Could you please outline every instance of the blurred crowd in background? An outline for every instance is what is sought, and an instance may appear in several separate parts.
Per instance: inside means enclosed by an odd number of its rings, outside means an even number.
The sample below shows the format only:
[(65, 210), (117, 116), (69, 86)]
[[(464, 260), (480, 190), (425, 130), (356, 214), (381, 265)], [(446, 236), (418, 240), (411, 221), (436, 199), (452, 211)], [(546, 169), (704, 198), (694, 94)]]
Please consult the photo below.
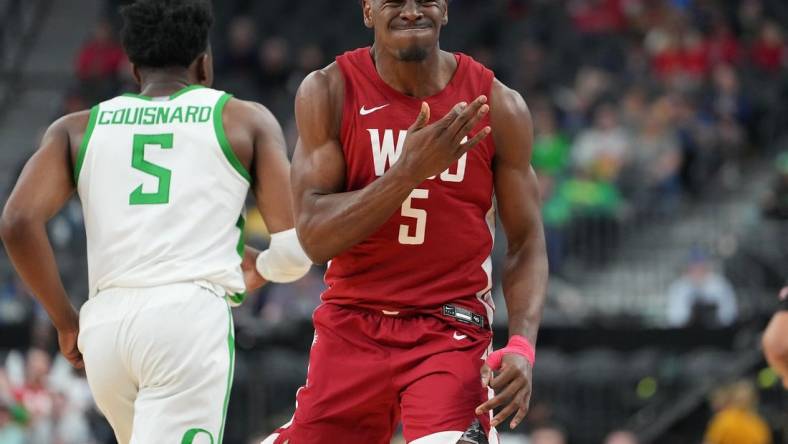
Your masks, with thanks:
[[(783, 143), (788, 121), (787, 41), (788, 5), (781, 0), (454, 0), (442, 43), (443, 49), (464, 51), (494, 70), (500, 80), (521, 92), (530, 107), (535, 130), (532, 164), (539, 178), (553, 289), (560, 316), (546, 316), (546, 326), (579, 325), (576, 307), (583, 305), (583, 276), (616, 267), (615, 254), (631, 233), (678, 225), (697, 206), (739, 193), (755, 177), (768, 176), (766, 187), (754, 197), (757, 223), (788, 220), (788, 144)], [(372, 43), (356, 2), (274, 0), (262, 2), (237, 0), (215, 3), (217, 21), (212, 38), (217, 87), (270, 107), (283, 126), (291, 154), (297, 137), (293, 114), (293, 97), (306, 74), (327, 65), (340, 52)], [(0, 283), (0, 327), (24, 326), (35, 349), (9, 353), (0, 372), (0, 443), (111, 443), (111, 436), (92, 406), (84, 381), (40, 349), (53, 350), (56, 343), (44, 314), (10, 270)], [(266, 285), (235, 312), (239, 348), (278, 350), (250, 358), (277, 362), (267, 375), (255, 374), (255, 364), (240, 359), (236, 385), (251, 389), (233, 393), (235, 405), (261, 405), (244, 397), (265, 394), (264, 413), (240, 413), (228, 421), (227, 442), (243, 442), (249, 431), (264, 432), (286, 420), (298, 381), (303, 380), (311, 314), (319, 302), (324, 268), (316, 266), (305, 278), (291, 285)], [(672, 264), (659, 311), (638, 321), (637, 326), (727, 328), (764, 318), (764, 313), (729, 273), (742, 257), (730, 254), (730, 266), (721, 266), (716, 245), (686, 243), (681, 261)], [(63, 96), (61, 114), (85, 109), (100, 101), (136, 88), (118, 38), (117, 1), (106, 1), (105, 12), (74, 58), (74, 80)], [(585, 353), (584, 358), (547, 350), (543, 377), (554, 382), (536, 397), (528, 423), (518, 434), (510, 434), (504, 443), (555, 444), (586, 441), (570, 422), (572, 407), (562, 406), (567, 379), (579, 376), (565, 367), (587, 367), (592, 375), (612, 355)], [(703, 421), (714, 416), (704, 434), (708, 444), (772, 442), (761, 438), (786, 426), (758, 417), (757, 392), (776, 384), (767, 370), (730, 385), (720, 385), (709, 399)], [(637, 444), (639, 438), (622, 428), (628, 416), (648, 405), (654, 373), (701, 375), (726, 359), (721, 353), (699, 368), (652, 349), (623, 355), (623, 360), (646, 370), (631, 373), (637, 396), (626, 393), (606, 404), (626, 404), (611, 421), (588, 425), (607, 444)], [(70, 294), (79, 304), (87, 294), (84, 235), (79, 204), (73, 201), (51, 222), (50, 231)], [(763, 291), (774, 295), (787, 276), (788, 254), (763, 258)], [(246, 234), (248, 242), (263, 248), (269, 239), (262, 216), (250, 205)], [(739, 238), (739, 252), (777, 245), (788, 237), (766, 237), (766, 230), (751, 234), (758, 242)], [(282, 388), (260, 387), (259, 378), (289, 378)], [(497, 322), (505, 326), (502, 294), (496, 278)], [(623, 383), (613, 367), (605, 390)], [(495, 263), (500, 263), (505, 243), (496, 240)], [(247, 424), (242, 432), (234, 431), (234, 422)], [(285, 343), (299, 352), (275, 349)], [(688, 386), (675, 383), (676, 390), (687, 391)], [(729, 433), (745, 433), (731, 442)]]

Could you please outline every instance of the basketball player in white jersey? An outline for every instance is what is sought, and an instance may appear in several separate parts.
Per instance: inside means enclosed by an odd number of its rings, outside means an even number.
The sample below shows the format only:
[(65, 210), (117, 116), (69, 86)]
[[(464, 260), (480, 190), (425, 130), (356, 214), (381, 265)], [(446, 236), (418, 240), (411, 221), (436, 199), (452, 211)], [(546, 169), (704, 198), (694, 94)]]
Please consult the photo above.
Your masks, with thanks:
[[(292, 229), (289, 171), (282, 129), (266, 108), (209, 88), (213, 78), (208, 32), (214, 18), (207, 2), (188, 0), (141, 0), (123, 9), (122, 41), (142, 91), (102, 102), (90, 110), (68, 115), (53, 123), (22, 173), (2, 214), (2, 238), (16, 269), (49, 314), (57, 330), (61, 353), (76, 367), (84, 365), (97, 405), (108, 419), (120, 444), (221, 443), (234, 363), (233, 325), (228, 302), (239, 303), (245, 291), (267, 281), (288, 282), (305, 275), (310, 265)], [(76, 189), (82, 202), (87, 238), (90, 297), (78, 314), (63, 288), (44, 223), (58, 212)], [(242, 238), (244, 201), (250, 186), (273, 239), (269, 249), (260, 254), (244, 246)]]

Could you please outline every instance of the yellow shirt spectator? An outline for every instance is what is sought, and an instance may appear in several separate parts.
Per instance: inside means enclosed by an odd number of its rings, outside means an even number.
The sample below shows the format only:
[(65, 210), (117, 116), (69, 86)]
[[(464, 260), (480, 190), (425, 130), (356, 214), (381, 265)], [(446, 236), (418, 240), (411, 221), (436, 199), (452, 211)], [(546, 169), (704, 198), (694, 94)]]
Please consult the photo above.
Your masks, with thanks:
[(714, 416), (710, 423), (706, 432), (705, 444), (770, 444), (772, 443), (770, 430), (766, 423), (757, 415), (749, 411), (737, 408), (726, 408)]

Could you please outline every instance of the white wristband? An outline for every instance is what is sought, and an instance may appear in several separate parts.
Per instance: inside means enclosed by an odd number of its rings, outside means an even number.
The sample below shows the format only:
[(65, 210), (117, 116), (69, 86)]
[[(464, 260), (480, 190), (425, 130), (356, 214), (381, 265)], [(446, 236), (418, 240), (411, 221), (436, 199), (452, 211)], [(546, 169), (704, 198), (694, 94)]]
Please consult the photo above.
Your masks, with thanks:
[(284, 283), (292, 282), (301, 278), (309, 271), (312, 263), (299, 243), (295, 229), (290, 229), (285, 231), (272, 234), (269, 248), (261, 252), (256, 259), (256, 268), (262, 277), (271, 282)]

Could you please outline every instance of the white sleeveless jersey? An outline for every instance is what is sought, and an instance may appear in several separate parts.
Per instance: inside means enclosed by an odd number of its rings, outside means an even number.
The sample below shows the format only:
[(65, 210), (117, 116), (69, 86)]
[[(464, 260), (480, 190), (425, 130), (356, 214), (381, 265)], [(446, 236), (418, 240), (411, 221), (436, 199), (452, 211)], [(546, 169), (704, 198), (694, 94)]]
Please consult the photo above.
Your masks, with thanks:
[(250, 176), (233, 152), (226, 138), (222, 123), (222, 111), (230, 95), (210, 88), (190, 86), (168, 97), (154, 98), (131, 94), (117, 97), (93, 107), (75, 165), (75, 180), (83, 208), (87, 238), (90, 296), (112, 287), (148, 287), (181, 282), (194, 282), (239, 299), (245, 290), (240, 264), (243, 247), (244, 202), (250, 185)]

